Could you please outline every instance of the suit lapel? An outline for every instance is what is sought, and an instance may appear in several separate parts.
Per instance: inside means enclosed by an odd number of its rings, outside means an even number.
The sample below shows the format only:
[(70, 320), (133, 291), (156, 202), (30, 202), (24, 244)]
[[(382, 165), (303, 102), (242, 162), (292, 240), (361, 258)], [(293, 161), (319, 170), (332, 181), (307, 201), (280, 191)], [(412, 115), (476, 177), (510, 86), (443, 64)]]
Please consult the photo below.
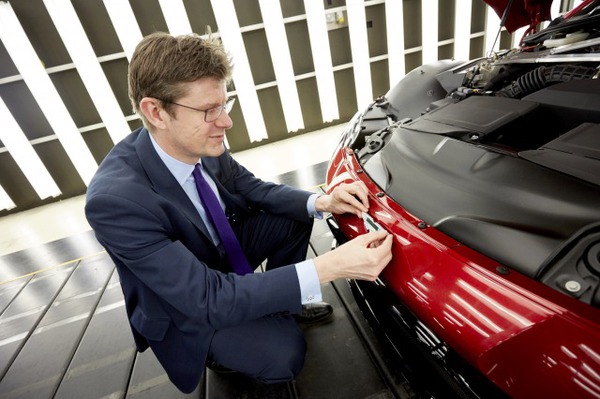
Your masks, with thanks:
[(214, 181), (221, 197), (227, 207), (238, 211), (240, 210), (244, 211), (246, 207), (243, 201), (241, 201), (239, 197), (233, 194), (222, 182), (230, 180), (231, 176), (222, 176), (227, 172), (229, 172), (230, 168), (224, 167), (220, 164), (227, 162), (227, 157), (230, 157), (227, 151), (217, 158), (203, 158), (202, 162), (205, 170)]
[(152, 184), (154, 190), (172, 203), (204, 234), (209, 241), (212, 242), (207, 229), (196, 209), (185, 192), (157, 154), (150, 140), (148, 132), (144, 127), (138, 136), (135, 147), (142, 166)]

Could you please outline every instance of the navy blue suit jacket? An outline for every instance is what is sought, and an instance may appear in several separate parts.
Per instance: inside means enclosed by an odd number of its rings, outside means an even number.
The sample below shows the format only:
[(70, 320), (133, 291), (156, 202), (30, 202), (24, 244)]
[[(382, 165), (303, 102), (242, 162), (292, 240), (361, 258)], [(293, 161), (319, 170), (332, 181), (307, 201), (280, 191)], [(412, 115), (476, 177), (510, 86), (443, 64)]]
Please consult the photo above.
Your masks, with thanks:
[[(86, 216), (97, 237), (116, 265), (124, 294), (128, 316), (138, 351), (151, 347), (173, 383), (183, 392), (191, 392), (199, 383), (213, 334), (217, 330), (279, 312), (297, 313), (302, 309), (298, 279), (293, 264), (269, 272), (241, 276), (222, 272), (229, 270), (223, 255), (213, 243), (201, 218), (186, 194), (162, 161), (153, 147), (146, 129), (142, 128), (133, 132), (114, 147), (101, 164), (87, 191)], [(214, 179), (228, 208), (239, 214), (247, 213), (250, 207), (300, 220), (309, 220), (306, 209), (309, 192), (261, 181), (244, 168), (226, 152), (218, 158), (203, 158), (203, 166)]]

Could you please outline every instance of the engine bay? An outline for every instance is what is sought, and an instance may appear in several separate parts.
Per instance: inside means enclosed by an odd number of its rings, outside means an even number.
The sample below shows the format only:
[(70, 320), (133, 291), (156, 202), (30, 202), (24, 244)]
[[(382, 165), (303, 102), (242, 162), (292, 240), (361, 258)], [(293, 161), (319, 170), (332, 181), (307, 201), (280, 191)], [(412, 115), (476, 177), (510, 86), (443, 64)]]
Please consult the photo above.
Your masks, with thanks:
[(378, 98), (349, 124), (341, 144), (352, 148), (364, 170), (375, 183), (404, 208), (451, 237), (499, 262), (571, 296), (600, 307), (600, 268), (597, 257), (589, 252), (600, 247), (600, 24), (600, 5), (568, 19), (560, 17), (539, 33), (524, 38), (521, 48), (501, 51), (467, 63), (448, 60), (422, 66), (410, 72), (384, 96)]

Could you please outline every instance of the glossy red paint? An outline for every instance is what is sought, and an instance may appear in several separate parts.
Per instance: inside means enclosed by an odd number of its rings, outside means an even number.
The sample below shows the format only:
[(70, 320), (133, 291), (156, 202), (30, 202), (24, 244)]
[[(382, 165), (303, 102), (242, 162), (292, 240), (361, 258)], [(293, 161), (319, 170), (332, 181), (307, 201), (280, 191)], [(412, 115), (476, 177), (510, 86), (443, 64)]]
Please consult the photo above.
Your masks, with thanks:
[[(343, 148), (334, 156), (327, 173), (327, 190), (330, 191), (342, 182), (363, 181), (369, 189), (370, 203), (369, 213), (381, 226), (394, 235), (393, 259), (382, 275), (382, 280), (411, 311), (444, 341), (509, 395), (516, 398), (600, 398), (600, 311), (573, 299), (512, 270), (505, 274), (498, 272), (500, 264), (466, 247), (407, 212), (384, 193), (362, 170), (351, 149)], [(352, 238), (366, 232), (362, 219), (352, 215), (334, 215), (346, 237)]]

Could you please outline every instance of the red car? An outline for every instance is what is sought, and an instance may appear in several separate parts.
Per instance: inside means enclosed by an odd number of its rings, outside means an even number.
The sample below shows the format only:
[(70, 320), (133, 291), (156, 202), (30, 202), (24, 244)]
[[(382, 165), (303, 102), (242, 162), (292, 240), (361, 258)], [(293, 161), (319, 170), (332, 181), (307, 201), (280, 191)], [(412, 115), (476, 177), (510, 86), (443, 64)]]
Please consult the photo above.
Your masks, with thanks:
[[(419, 383), (431, 398), (451, 394), (463, 397), (566, 398), (600, 398), (600, 1), (586, 1), (579, 8), (554, 20), (547, 28), (524, 38), (520, 47), (471, 62), (442, 61), (417, 68), (351, 120), (327, 169), (327, 191), (344, 182), (363, 181), (369, 190), (370, 211), (360, 219), (353, 215), (332, 215), (328, 222), (339, 243), (374, 229), (384, 229), (394, 235), (393, 258), (376, 283), (349, 281), (356, 299), (375, 331), (403, 358), (403, 364), (419, 357), (446, 385), (436, 388), (428, 388), (429, 375)], [(411, 365), (398, 372), (419, 375)]]

